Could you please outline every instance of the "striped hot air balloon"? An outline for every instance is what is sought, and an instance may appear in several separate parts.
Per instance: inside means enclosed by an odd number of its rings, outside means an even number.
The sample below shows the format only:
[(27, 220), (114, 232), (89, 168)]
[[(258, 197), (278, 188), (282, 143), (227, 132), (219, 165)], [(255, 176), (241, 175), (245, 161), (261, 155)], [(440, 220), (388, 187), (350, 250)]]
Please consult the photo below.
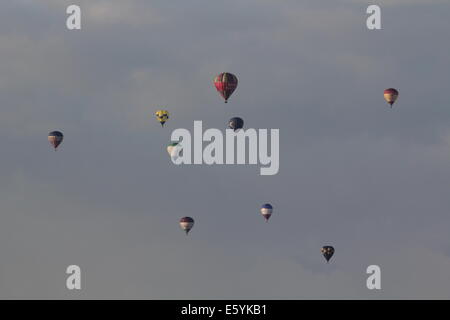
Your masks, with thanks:
[(260, 210), (261, 212), (261, 213), (266, 220), (266, 222), (268, 221), (272, 214), (273, 209), (272, 205), (267, 203), (262, 206)]
[(399, 93), (396, 89), (392, 88), (389, 88), (384, 90), (384, 98), (388, 103), (391, 107), (391, 109), (393, 104), (394, 104), (398, 97)]
[(194, 224), (194, 219), (190, 217), (184, 217), (182, 218), (181, 218), (179, 223), (181, 228), (186, 232), (186, 236), (192, 228)]
[(220, 95), (224, 98), (226, 104), (228, 99), (235, 90), (238, 84), (238, 80), (236, 76), (230, 73), (221, 73), (214, 78), (214, 84), (216, 88)]
[(59, 131), (53, 131), (48, 134), (48, 140), (54, 148), (56, 152), (56, 150), (63, 140), (63, 134)]

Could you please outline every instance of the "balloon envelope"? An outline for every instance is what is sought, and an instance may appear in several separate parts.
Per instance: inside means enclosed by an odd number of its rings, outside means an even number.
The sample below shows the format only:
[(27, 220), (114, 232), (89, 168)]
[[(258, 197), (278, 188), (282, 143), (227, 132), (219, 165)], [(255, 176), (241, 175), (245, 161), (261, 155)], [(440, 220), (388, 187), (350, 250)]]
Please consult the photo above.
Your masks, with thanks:
[(273, 210), (273, 209), (272, 205), (267, 203), (268, 204), (264, 204), (261, 208), (260, 211), (264, 218), (265, 218), (267, 222), (272, 214)]
[(321, 251), (327, 262), (330, 260), (333, 255), (335, 250), (334, 249), (332, 246), (323, 246), (321, 250)]
[(169, 118), (169, 112), (166, 110), (159, 110), (157, 111), (156, 111), (155, 115), (157, 119), (161, 124), (163, 126), (165, 122), (167, 122)]
[(169, 153), (170, 157), (174, 159), (178, 158), (179, 154), (181, 150), (182, 149), (180, 144), (176, 142), (175, 143), (171, 143), (167, 148), (167, 152)]
[(181, 228), (188, 234), (189, 232), (192, 228), (194, 224), (194, 219), (193, 219), (190, 217), (184, 217), (182, 218), (181, 218), (179, 223)]
[(214, 84), (216, 88), (220, 95), (224, 98), (226, 104), (228, 99), (235, 90), (236, 89), (238, 84), (238, 80), (236, 76), (230, 73), (221, 73), (214, 78)]
[(244, 124), (244, 122), (242, 118), (236, 117), (234, 117), (230, 119), (228, 125), (229, 128), (234, 130), (235, 131), (239, 129), (243, 128)]
[(398, 97), (399, 93), (396, 89), (392, 88), (389, 88), (384, 90), (384, 99), (390, 104), (391, 108), (393, 104), (394, 104)]
[(53, 131), (48, 134), (48, 140), (54, 148), (56, 150), (63, 140), (63, 134), (59, 131)]

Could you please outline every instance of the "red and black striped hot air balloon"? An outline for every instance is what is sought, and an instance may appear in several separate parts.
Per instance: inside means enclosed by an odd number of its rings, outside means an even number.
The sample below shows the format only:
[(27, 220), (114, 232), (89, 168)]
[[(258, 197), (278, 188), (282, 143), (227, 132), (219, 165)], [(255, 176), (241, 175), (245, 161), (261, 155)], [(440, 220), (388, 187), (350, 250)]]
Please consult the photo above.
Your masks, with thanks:
[(221, 73), (214, 78), (214, 84), (217, 90), (221, 96), (225, 99), (226, 104), (228, 99), (235, 90), (238, 84), (238, 80), (236, 76), (230, 73)]
[(384, 99), (388, 102), (392, 109), (392, 106), (397, 99), (399, 93), (396, 89), (392, 88), (389, 88), (384, 90)]

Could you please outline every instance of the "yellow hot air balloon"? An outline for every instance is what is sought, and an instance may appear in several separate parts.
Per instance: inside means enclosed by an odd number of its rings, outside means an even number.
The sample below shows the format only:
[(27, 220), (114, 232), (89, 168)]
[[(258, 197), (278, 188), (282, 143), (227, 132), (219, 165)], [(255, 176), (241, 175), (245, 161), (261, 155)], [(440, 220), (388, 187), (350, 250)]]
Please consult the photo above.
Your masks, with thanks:
[(159, 110), (157, 111), (156, 111), (155, 115), (157, 119), (161, 124), (163, 127), (164, 125), (164, 124), (169, 118), (169, 112), (165, 110)]
[(399, 93), (396, 89), (392, 88), (387, 88), (389, 89), (384, 90), (384, 99), (390, 104), (391, 108), (395, 101), (396, 101), (399, 94)]

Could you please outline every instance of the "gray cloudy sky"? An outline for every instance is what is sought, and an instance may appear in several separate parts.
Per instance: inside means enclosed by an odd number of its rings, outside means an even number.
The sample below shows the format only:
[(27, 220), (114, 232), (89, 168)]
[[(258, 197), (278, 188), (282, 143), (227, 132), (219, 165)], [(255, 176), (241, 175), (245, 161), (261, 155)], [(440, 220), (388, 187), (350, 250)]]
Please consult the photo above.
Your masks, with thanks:
[[(449, 58), (450, 2), (446, 1), (377, 0), (382, 9), (382, 31), (368, 31), (365, 24), (368, 1), (344, 0), (301, 1), (237, 0), (105, 1), (17, 0), (0, 3), (0, 298), (29, 298), (244, 299), (450, 298), (450, 62)], [(174, 166), (164, 151), (175, 128), (193, 129), (193, 120), (202, 120), (205, 128), (224, 128), (229, 117), (242, 116), (247, 128), (280, 128), (280, 170), (277, 176), (260, 176), (258, 166)], [(226, 106), (212, 86), (213, 75), (227, 70), (239, 76), (239, 86)], [(67, 5), (76, 3), (82, 7), (82, 31), (68, 31), (65, 25)], [(66, 266), (76, 264), (82, 268), (82, 291), (66, 290)], [(366, 267), (372, 263), (381, 266), (381, 292), (366, 289)], [(51, 130), (63, 130), (66, 139), (55, 154), (46, 139)], [(172, 117), (163, 130), (152, 116), (159, 105), (166, 105)], [(389, 109), (382, 96), (386, 87), (396, 87), (401, 94), (393, 109)], [(191, 216), (197, 221), (188, 238), (178, 227), (179, 217)], [(337, 249), (331, 263), (326, 265), (319, 248), (330, 243)], [(267, 225), (259, 212), (261, 204), (271, 202), (275, 212)]]

